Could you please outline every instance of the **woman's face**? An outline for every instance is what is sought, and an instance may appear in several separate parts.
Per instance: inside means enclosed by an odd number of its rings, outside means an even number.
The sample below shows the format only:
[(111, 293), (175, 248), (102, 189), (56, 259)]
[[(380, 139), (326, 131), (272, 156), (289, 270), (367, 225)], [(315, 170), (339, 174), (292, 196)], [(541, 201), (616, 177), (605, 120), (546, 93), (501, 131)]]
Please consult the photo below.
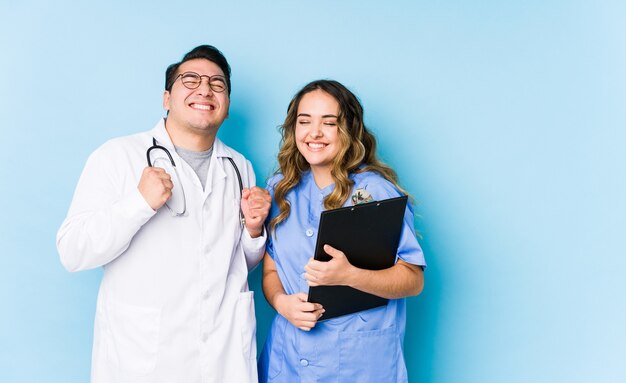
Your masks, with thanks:
[(329, 176), (332, 162), (339, 152), (341, 143), (339, 137), (337, 122), (339, 114), (339, 105), (335, 98), (327, 93), (320, 90), (315, 90), (304, 95), (299, 103), (295, 128), (295, 137), (298, 150), (304, 157), (309, 164), (314, 174)]

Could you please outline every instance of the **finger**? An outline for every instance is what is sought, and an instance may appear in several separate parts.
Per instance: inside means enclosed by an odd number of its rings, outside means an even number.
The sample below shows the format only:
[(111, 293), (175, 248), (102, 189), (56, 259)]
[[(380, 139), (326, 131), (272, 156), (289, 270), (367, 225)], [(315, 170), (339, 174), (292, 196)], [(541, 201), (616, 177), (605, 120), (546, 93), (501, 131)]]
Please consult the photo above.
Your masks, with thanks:
[(259, 202), (254, 200), (250, 197), (248, 197), (247, 202), (248, 206), (251, 211), (258, 211), (261, 206)]
[(250, 189), (251, 193), (251, 197), (255, 199), (255, 200), (264, 201), (270, 203), (271, 203), (271, 197), (268, 191), (259, 187), (256, 186)]
[(257, 190), (251, 191), (251, 196), (255, 199), (262, 201), (271, 201), (271, 197), (268, 191), (263, 189), (259, 189)]
[(250, 192), (254, 194), (263, 193), (264, 191), (266, 192), (268, 191), (260, 187), (255, 185), (250, 188), (249, 187)]
[(320, 320), (318, 319), (324, 314), (325, 310), (321, 309), (320, 310), (316, 310), (314, 313), (316, 316), (316, 320)]
[(253, 207), (261, 209), (268, 209), (271, 205), (271, 200), (269, 200), (262, 198), (254, 198), (252, 197), (248, 199), (251, 201)]
[(250, 196), (250, 189), (246, 188), (243, 188), (242, 191), (242, 199), (248, 200)]
[[(299, 310), (307, 315), (309, 315), (319, 309), (320, 305), (321, 304), (309, 302), (303, 302), (298, 308)], [(313, 316), (308, 317), (313, 319)]]
[(260, 189), (263, 191), (251, 191), (250, 194), (250, 198), (255, 200), (257, 201), (261, 201), (266, 202), (271, 201), (271, 197), (267, 191), (263, 189)]
[(309, 321), (303, 321), (301, 324), (304, 326), (308, 327), (310, 329), (314, 327), (315, 327), (316, 323), (317, 323), (317, 319)]
[(308, 271), (304, 273), (304, 278), (308, 281), (314, 282), (318, 280), (317, 276), (315, 276), (312, 272)]
[(268, 215), (269, 213), (269, 208), (252, 208), (254, 209), (249, 209), (249, 216), (256, 218), (257, 218), (263, 222)]
[(166, 173), (165, 169), (160, 167), (149, 167), (145, 168), (144, 172), (148, 173), (157, 174)]
[(318, 320), (319, 316), (317, 312), (314, 313), (312, 312), (310, 313), (306, 313), (306, 315), (299, 315), (294, 318), (296, 322), (300, 323), (309, 322), (313, 323), (314, 322)]
[(171, 179), (171, 177), (164, 169), (160, 168), (153, 168), (145, 174), (149, 177), (153, 177), (156, 179)]
[(172, 195), (172, 191), (170, 189), (166, 189), (163, 195), (165, 200), (164, 202), (168, 200), (169, 200), (169, 199)]
[(161, 179), (166, 180), (170, 180), (172, 179), (170, 175), (170, 174), (166, 173), (168, 172), (163, 171), (163, 172), (158, 174)]
[(162, 180), (162, 184), (166, 189), (167, 190), (172, 190), (174, 187), (174, 185), (171, 179), (164, 179)]
[(327, 265), (327, 262), (323, 262), (315, 260), (310, 260), (304, 267), (305, 271), (313, 274), (317, 274), (326, 270)]

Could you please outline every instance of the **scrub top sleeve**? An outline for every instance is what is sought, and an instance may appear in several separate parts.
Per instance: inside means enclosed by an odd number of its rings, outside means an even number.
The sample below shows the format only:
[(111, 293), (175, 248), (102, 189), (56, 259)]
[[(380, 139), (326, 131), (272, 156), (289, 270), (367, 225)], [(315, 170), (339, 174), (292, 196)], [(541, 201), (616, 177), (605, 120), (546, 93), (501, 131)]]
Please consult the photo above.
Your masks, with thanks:
[(274, 191), (275, 187), (279, 181), (283, 178), (281, 174), (276, 174), (271, 177), (267, 180), (265, 188), (266, 188), (273, 198), (274, 194)]
[[(424, 267), (426, 267), (426, 263), (424, 257), (423, 252), (417, 240), (414, 225), (414, 212), (412, 204), (409, 201), (405, 210), (404, 221), (398, 248), (397, 257), (408, 263)], [(369, 182), (365, 183), (361, 186), (357, 186), (357, 188), (363, 188), (368, 191), (375, 201), (398, 197), (404, 195), (391, 183), (378, 176)]]
[(270, 235), (266, 245), (266, 251), (272, 259), (274, 259), (275, 251), (274, 252), (273, 241), (273, 237)]

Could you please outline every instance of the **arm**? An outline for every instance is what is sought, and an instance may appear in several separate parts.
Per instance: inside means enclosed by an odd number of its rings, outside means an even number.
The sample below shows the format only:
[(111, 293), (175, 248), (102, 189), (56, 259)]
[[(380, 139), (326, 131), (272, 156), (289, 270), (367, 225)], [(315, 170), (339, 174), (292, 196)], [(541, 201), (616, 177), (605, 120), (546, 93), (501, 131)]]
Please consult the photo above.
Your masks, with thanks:
[(241, 206), (245, 221), (246, 228), (242, 236), (242, 242), (248, 270), (254, 269), (262, 259), (267, 237), (264, 228), (264, 221), (268, 214), (271, 203), (271, 198), (266, 190), (255, 186), (253, 188), (247, 189), (243, 189), (242, 193)]
[(284, 317), (293, 325), (301, 330), (308, 331), (315, 326), (317, 321), (324, 311), (320, 304), (307, 302), (307, 296), (304, 292), (288, 295), (285, 292), (279, 277), (274, 260), (266, 252), (264, 257), (263, 276), (262, 286), (265, 297), (268, 302), (280, 315)]
[(115, 156), (101, 147), (88, 160), (78, 184), (67, 216), (57, 234), (57, 247), (63, 266), (69, 271), (76, 271), (94, 268), (109, 263), (124, 252), (137, 232), (155, 213), (137, 187), (126, 191), (122, 188), (120, 170), (114, 168), (116, 164)]
[(255, 186), (251, 188), (244, 188), (242, 191), (242, 195), (241, 206), (245, 221), (246, 228), (251, 238), (258, 238), (264, 233), (264, 223), (269, 211), (271, 204), (271, 198), (268, 191), (259, 187)]
[(358, 268), (350, 264), (344, 253), (326, 244), (323, 250), (333, 258), (327, 262), (322, 262), (311, 259), (305, 267), (305, 276), (310, 286), (331, 285), (346, 285), (362, 291), (388, 299), (397, 299), (417, 295), (422, 291), (424, 283), (422, 267), (405, 262), (400, 259), (394, 266), (383, 270), (367, 270)]
[[(271, 198), (267, 190), (254, 186), (242, 189), (241, 209), (245, 219), (246, 230), (244, 230), (241, 241), (246, 259), (248, 270), (254, 269), (262, 259), (265, 249), (265, 245), (267, 237), (264, 227), (264, 222), (269, 212), (271, 204)], [(252, 167), (249, 161), (245, 161), (246, 171), (245, 176), (247, 179), (247, 185), (255, 185), (256, 181)]]

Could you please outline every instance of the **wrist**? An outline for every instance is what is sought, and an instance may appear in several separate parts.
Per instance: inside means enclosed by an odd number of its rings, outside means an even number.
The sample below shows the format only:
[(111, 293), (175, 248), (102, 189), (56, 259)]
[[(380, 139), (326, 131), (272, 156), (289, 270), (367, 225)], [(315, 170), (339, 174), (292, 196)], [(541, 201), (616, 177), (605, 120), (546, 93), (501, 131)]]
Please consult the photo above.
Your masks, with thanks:
[(249, 227), (246, 226), (246, 228), (251, 238), (257, 238), (263, 235), (263, 226), (262, 224), (259, 228)]
[(282, 292), (281, 292), (274, 294), (271, 300), (271, 304), (276, 311), (283, 316), (282, 311), (282, 304), (283, 298), (287, 296), (287, 294)]
[(363, 269), (360, 269), (352, 265), (346, 274), (346, 285), (353, 288), (358, 288), (359, 284), (360, 279), (361, 281)]

